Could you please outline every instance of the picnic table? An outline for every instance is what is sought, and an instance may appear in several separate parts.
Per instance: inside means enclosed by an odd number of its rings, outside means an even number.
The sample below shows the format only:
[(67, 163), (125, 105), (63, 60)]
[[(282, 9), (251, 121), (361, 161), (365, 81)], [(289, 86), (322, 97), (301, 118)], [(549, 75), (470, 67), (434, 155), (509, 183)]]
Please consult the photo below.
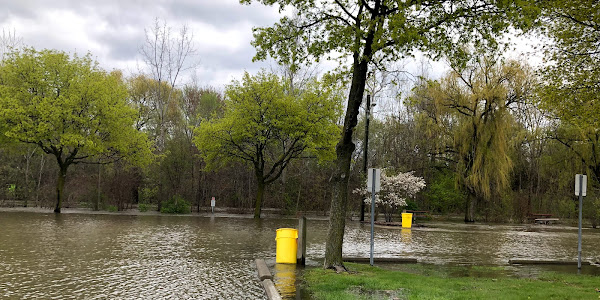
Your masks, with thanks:
[(412, 213), (413, 215), (413, 221), (415, 221), (417, 217), (418, 216), (426, 217), (429, 213), (429, 211), (424, 211), (410, 210), (406, 210), (406, 213)]
[(560, 220), (557, 218), (552, 218), (553, 214), (541, 213), (533, 213), (535, 214), (531, 214), (527, 217), (530, 219), (533, 219), (534, 223), (539, 224), (543, 224), (548, 225), (554, 223), (552, 222), (557, 222)]
[(560, 220), (557, 218), (537, 218), (539, 219), (535, 219), (535, 223), (539, 224), (543, 224), (548, 225), (558, 221)]
[(531, 214), (530, 216), (535, 219), (538, 218), (551, 218), (552, 216), (552, 214)]

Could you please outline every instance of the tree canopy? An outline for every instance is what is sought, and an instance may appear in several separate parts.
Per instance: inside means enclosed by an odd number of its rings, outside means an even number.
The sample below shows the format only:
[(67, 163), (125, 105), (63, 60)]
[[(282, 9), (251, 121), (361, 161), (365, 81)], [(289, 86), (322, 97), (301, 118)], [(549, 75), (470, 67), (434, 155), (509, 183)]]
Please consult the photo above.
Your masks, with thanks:
[[(292, 6), (296, 15), (293, 19), (285, 16), (271, 27), (255, 28), (253, 44), (257, 50), (256, 59), (264, 59), (270, 56), (285, 64), (309, 63), (323, 58), (332, 59), (339, 57), (342, 64), (349, 60), (348, 68), (352, 74), (342, 134), (336, 148), (337, 157), (335, 173), (332, 177), (333, 195), (330, 212), (330, 230), (328, 234), (324, 266), (328, 268), (343, 269), (342, 250), (348, 195), (348, 184), (352, 154), (355, 148), (352, 138), (364, 92), (368, 70), (374, 66), (381, 67), (383, 62), (409, 55), (418, 49), (434, 57), (446, 56), (459, 65), (466, 61), (465, 43), (480, 48), (493, 48), (498, 45), (496, 37), (505, 32), (511, 27), (526, 28), (532, 25), (539, 11), (535, 3), (524, 1), (409, 1), (375, 0), (371, 1), (337, 0), (304, 1), (284, 0), (256, 0), (266, 5), (277, 5), (282, 9)], [(251, 3), (253, 0), (241, 0), (241, 3)]]
[(291, 95), (285, 91), (287, 87), (280, 78), (275, 75), (262, 72), (255, 76), (245, 73), (241, 81), (235, 81), (226, 88), (225, 110), (223, 118), (203, 121), (195, 132), (196, 136), (194, 140), (202, 155), (211, 168), (218, 167), (232, 161), (239, 161), (249, 164), (254, 170), (258, 185), (255, 207), (255, 218), (259, 218), (265, 186), (278, 179), (291, 160), (307, 156), (312, 156), (324, 160), (332, 159), (336, 136), (340, 133), (336, 122), (339, 118), (340, 104), (338, 91), (326, 82), (313, 81), (297, 94)]
[(10, 53), (3, 62), (0, 71), (0, 122), (6, 125), (3, 134), (12, 139), (24, 143), (36, 145), (46, 153), (55, 156), (60, 170), (57, 185), (57, 200), (55, 212), (60, 212), (64, 181), (69, 165), (83, 162), (94, 163), (107, 163), (123, 158), (142, 165), (150, 160), (150, 146), (145, 135), (134, 129), (135, 112), (127, 103), (127, 90), (119, 72), (108, 73), (98, 67), (89, 54), (83, 57), (72, 56), (60, 51), (27, 49), (17, 52)]

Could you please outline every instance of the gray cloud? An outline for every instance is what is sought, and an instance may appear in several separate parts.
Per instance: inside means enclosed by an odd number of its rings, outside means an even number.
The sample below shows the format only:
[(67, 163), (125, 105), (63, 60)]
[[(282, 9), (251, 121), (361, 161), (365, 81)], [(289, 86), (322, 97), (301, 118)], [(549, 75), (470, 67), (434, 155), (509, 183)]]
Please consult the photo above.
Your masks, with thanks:
[(250, 28), (254, 26), (267, 26), (280, 18), (276, 9), (259, 5), (241, 5), (238, 0), (186, 0), (164, 1), (122, 0), (81, 0), (62, 0), (48, 1), (42, 0), (20, 1), (0, 0), (0, 28), (14, 30), (26, 44), (39, 49), (48, 48), (83, 54), (90, 51), (105, 69), (122, 68), (136, 71), (135, 61), (139, 58), (139, 50), (145, 39), (144, 28), (151, 28), (156, 17), (162, 19), (175, 30), (185, 23), (192, 29), (198, 52), (196, 59), (200, 60), (203, 72), (216, 72), (220, 75), (203, 77), (213, 83), (215, 78), (228, 77), (224, 74), (239, 74), (245, 69), (253, 69), (257, 66), (250, 61), (255, 51), (249, 44), (252, 37)]

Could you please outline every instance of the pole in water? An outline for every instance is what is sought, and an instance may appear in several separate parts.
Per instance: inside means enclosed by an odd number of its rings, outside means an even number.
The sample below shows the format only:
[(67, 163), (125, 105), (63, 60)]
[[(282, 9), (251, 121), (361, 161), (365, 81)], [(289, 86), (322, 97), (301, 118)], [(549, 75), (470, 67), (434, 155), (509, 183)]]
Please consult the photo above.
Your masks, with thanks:
[(215, 214), (214, 213), (214, 209), (216, 205), (216, 202), (215, 197), (212, 197), (211, 200), (211, 213)]
[(373, 266), (374, 264), (374, 223), (375, 201), (375, 183), (376, 169), (372, 168), (372, 174), (369, 175), (372, 176), (371, 193), (372, 197), (371, 202), (371, 228), (370, 247), (370, 265)]
[(581, 270), (581, 262), (582, 242), (582, 212), (583, 190), (583, 174), (579, 174), (579, 215), (578, 236), (578, 270)]

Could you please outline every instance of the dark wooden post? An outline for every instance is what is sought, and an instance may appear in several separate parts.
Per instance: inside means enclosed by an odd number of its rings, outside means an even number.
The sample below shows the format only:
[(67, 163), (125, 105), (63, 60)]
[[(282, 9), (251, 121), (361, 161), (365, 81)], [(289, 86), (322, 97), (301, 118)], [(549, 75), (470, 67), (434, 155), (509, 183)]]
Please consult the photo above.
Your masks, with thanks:
[(305, 265), (306, 253), (306, 231), (307, 233), (306, 224), (306, 217), (303, 216), (299, 218), (298, 237), (297, 259), (297, 264), (301, 265)]

